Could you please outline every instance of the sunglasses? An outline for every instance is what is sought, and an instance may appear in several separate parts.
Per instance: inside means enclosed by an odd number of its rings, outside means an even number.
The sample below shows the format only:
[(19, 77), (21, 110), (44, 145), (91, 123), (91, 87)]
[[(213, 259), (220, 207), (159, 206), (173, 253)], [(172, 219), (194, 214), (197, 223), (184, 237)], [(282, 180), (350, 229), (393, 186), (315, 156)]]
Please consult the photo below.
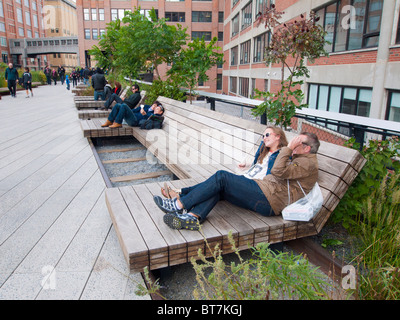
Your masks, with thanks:
[(263, 138), (269, 137), (271, 135), (275, 133), (265, 133), (267, 134), (263, 134)]

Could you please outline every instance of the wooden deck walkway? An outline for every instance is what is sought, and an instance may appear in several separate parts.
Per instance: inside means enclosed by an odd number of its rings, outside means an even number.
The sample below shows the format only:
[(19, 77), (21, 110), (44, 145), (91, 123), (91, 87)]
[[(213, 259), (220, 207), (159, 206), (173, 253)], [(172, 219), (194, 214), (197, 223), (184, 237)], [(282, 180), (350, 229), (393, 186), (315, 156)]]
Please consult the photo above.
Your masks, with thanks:
[(109, 299), (113, 300), (128, 299), (144, 299), (135, 295), (136, 283), (143, 283), (141, 274), (130, 274), (119, 246), (118, 239), (105, 203), (105, 185), (88, 142), (82, 135), (72, 93), (62, 85), (34, 88), (34, 98), (26, 99), (23, 93), (19, 93), (15, 99), (5, 95), (0, 102), (0, 116), (3, 121), (0, 131), (0, 300), (17, 299)]

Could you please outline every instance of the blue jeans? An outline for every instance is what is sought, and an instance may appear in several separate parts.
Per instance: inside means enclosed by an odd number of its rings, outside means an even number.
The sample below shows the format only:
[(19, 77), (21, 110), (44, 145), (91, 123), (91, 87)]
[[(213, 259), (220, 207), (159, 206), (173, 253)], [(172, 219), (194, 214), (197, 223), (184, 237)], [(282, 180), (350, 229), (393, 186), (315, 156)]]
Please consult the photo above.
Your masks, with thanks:
[(104, 105), (105, 108), (109, 108), (111, 106), (112, 102), (116, 101), (116, 102), (121, 104), (122, 102), (123, 104), (123, 101), (120, 96), (114, 93), (106, 100), (106, 101)]
[(104, 91), (94, 91), (94, 100), (97, 101), (99, 97), (103, 100), (105, 100), (105, 98)]
[(137, 126), (139, 125), (139, 121), (137, 119), (135, 115), (129, 107), (129, 106), (123, 103), (117, 103), (112, 109), (112, 110), (108, 118), (108, 120), (112, 122), (114, 121), (117, 123), (122, 124), (123, 120), (125, 120), (128, 125), (131, 126)]
[(181, 191), (180, 200), (184, 207), (187, 211), (195, 214), (200, 217), (200, 221), (204, 220), (219, 200), (225, 200), (239, 207), (251, 210), (265, 216), (273, 216), (274, 213), (266, 197), (256, 182), (243, 176), (237, 175), (226, 171), (220, 170), (205, 181), (189, 188), (183, 188)]

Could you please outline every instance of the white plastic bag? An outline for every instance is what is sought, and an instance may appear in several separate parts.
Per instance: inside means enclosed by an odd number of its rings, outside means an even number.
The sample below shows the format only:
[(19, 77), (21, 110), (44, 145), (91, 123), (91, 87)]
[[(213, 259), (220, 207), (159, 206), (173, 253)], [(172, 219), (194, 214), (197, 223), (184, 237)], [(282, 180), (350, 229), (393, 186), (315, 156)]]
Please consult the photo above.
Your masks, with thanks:
[[(282, 215), (285, 220), (300, 221), (308, 221), (312, 219), (319, 211), (322, 207), (323, 199), (321, 191), (317, 182), (311, 191), (304, 197), (289, 205), (282, 210)], [(290, 197), (289, 200), (290, 203)]]

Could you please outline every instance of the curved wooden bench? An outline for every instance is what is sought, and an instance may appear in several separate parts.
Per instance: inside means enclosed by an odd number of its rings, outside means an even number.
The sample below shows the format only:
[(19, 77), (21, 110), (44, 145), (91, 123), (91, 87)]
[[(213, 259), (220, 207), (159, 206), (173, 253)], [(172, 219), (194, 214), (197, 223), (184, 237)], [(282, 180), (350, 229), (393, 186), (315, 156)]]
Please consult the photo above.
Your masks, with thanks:
[[(318, 234), (348, 188), (364, 165), (365, 160), (358, 151), (322, 141), (318, 154), (319, 168), (319, 181), (324, 199), (323, 208), (310, 222), (285, 221), (281, 216), (263, 217), (251, 211), (239, 208), (224, 201), (219, 202), (202, 225), (201, 232), (171, 230), (162, 220), (164, 214), (158, 209), (153, 200), (153, 195), (160, 195), (161, 182), (110, 189), (106, 189), (106, 202), (128, 264), (132, 271), (142, 271), (145, 266), (154, 269), (187, 262), (193, 257), (197, 256), (197, 250), (201, 249), (209, 255), (204, 238), (213, 246), (218, 244), (225, 254), (233, 251), (227, 237), (230, 231), (239, 249), (246, 249), (261, 242), (275, 243)], [(252, 162), (266, 126), (250, 121), (184, 103), (163, 97), (158, 98), (166, 108), (164, 128), (150, 131), (129, 127), (130, 133), (139, 141), (180, 179), (170, 183), (177, 188), (192, 185), (206, 179), (218, 170), (236, 172), (238, 163), (243, 161)], [(120, 130), (106, 128), (109, 130), (97, 130), (100, 136)], [(92, 119), (93, 127), (90, 131), (90, 135), (95, 134), (96, 130)], [(288, 140), (292, 139), (293, 133), (287, 133)]]

